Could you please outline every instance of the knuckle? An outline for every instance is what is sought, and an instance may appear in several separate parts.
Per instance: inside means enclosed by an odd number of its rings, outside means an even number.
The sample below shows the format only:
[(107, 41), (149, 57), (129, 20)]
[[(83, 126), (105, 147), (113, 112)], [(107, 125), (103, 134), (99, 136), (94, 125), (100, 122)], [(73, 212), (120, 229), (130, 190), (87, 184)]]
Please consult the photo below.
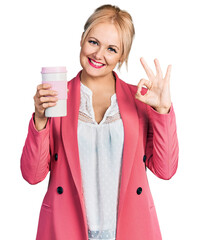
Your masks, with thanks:
[(43, 88), (43, 84), (39, 84), (37, 87), (37, 90), (41, 90)]
[(41, 94), (41, 90), (39, 88), (38, 93), (40, 96)]
[(40, 89), (38, 93), (39, 93), (39, 94), (41, 97), (44, 93), (42, 89)]
[(33, 98), (34, 102), (37, 102), (38, 100), (37, 96), (35, 95)]
[(46, 103), (42, 103), (42, 107), (45, 108), (47, 108), (48, 104)]
[(44, 97), (40, 97), (40, 102), (44, 103), (42, 102), (44, 102)]

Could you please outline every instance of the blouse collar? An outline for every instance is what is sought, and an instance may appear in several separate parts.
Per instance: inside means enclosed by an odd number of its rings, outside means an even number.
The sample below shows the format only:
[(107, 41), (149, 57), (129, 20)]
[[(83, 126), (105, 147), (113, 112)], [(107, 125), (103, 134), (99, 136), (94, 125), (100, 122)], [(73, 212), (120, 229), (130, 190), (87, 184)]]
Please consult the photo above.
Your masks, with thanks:
[[(89, 116), (93, 119), (94, 123), (95, 121), (95, 116), (92, 104), (92, 97), (93, 93), (90, 88), (89, 88), (80, 81), (81, 93), (80, 110), (80, 111)], [(119, 110), (117, 102), (116, 93), (114, 93), (111, 97), (111, 104), (107, 110), (105, 114), (102, 122), (104, 122), (105, 121), (107, 116), (112, 116), (117, 113), (119, 112)]]

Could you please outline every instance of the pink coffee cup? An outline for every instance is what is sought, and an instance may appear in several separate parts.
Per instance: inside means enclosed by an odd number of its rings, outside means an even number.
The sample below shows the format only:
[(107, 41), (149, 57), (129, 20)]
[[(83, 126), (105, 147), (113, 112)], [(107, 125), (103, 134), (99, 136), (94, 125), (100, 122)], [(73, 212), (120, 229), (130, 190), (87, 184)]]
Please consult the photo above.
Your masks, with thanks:
[(57, 94), (58, 100), (55, 106), (47, 108), (45, 111), (45, 116), (48, 117), (57, 117), (66, 116), (67, 114), (67, 72), (66, 67), (42, 67), (42, 72), (41, 70), (42, 78), (42, 83), (47, 83), (51, 85), (51, 89), (52, 89), (58, 92), (58, 96)]

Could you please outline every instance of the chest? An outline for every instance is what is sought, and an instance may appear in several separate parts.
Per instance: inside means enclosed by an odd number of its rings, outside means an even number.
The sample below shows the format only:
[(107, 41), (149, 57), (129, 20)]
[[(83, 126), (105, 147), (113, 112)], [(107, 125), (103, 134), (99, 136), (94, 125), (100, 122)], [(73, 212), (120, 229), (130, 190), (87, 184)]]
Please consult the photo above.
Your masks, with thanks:
[(110, 93), (108, 94), (93, 94), (92, 98), (93, 108), (95, 116), (95, 119), (98, 124), (101, 122), (104, 116), (104, 115), (111, 104), (111, 96), (115, 93)]

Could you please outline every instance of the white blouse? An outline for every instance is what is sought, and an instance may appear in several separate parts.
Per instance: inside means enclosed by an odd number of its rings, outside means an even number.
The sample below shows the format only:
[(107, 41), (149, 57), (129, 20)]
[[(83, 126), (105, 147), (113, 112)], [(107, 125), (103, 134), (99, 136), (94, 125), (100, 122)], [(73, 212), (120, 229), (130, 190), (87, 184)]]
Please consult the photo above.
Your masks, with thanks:
[(95, 117), (92, 102), (92, 91), (81, 82), (81, 97), (78, 121), (78, 144), (80, 160), (84, 197), (87, 219), (89, 240), (94, 240), (98, 239), (105, 240), (116, 240), (116, 232), (117, 210), (119, 191), (122, 160), (124, 137), (123, 125), (118, 106), (116, 97), (116, 93), (111, 96), (111, 104), (104, 115), (103, 119), (99, 124), (95, 121)]

